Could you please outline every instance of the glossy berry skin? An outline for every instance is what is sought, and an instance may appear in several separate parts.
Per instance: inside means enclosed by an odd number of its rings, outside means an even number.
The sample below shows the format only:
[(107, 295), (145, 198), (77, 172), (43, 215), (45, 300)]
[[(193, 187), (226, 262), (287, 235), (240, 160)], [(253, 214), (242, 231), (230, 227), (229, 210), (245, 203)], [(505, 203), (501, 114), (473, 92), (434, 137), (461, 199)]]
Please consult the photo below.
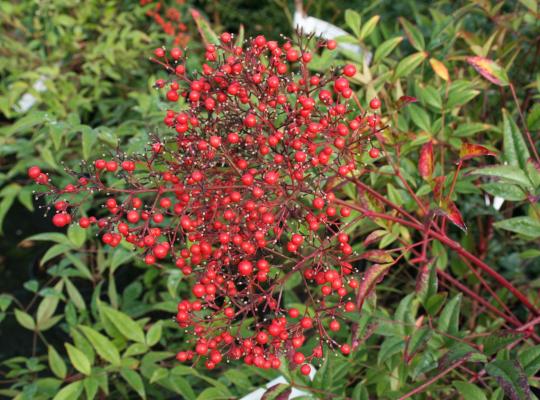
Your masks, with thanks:
[(343, 68), (343, 74), (346, 76), (351, 77), (355, 75), (356, 73), (356, 67), (350, 63)]
[(381, 106), (381, 101), (377, 98), (373, 98), (370, 102), (369, 104), (371, 109), (376, 110), (380, 108)]
[(27, 173), (29, 178), (34, 179), (38, 178), (41, 173), (41, 172), (40, 168), (36, 166), (33, 166), (28, 169), (28, 173)]
[(300, 370), (303, 375), (309, 375), (311, 371), (311, 367), (309, 365), (305, 364), (303, 364)]
[(380, 153), (379, 149), (375, 148), (371, 148), (369, 152), (369, 156), (374, 159), (378, 158), (380, 154)]

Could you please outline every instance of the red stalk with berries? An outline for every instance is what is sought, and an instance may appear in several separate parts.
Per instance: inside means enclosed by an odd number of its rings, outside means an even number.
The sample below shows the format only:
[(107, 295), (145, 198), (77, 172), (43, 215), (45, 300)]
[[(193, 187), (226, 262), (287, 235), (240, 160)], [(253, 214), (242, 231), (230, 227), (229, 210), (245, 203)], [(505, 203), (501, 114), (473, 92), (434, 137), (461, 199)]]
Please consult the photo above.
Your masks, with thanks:
[[(448, 236), (446, 220), (465, 230), (460, 213), (450, 199), (454, 186), (444, 194), (444, 181), (433, 176), (433, 145), (427, 143), (421, 150), (419, 165), (420, 176), (434, 186), (433, 194), (440, 207), (433, 209), (416, 195), (404, 177), (386, 139), (391, 118), (381, 115), (381, 101), (374, 97), (365, 111), (348, 82), (357, 72), (353, 64), (315, 75), (307, 68), (312, 58), (310, 47), (336, 49), (335, 41), (322, 42), (308, 36), (280, 44), (258, 35), (243, 48), (235, 45), (231, 34), (223, 33), (218, 44), (206, 46), (206, 62), (199, 71), (187, 71), (184, 50), (157, 48), (153, 60), (169, 73), (170, 79), (155, 82), (172, 106), (162, 120), (169, 131), (160, 137), (153, 135), (147, 153), (132, 155), (119, 152), (114, 158), (83, 164), (81, 172), (69, 171), (75, 182), (60, 189), (38, 167), (29, 168), (28, 176), (46, 188), (41, 192), (54, 202), (53, 225), (63, 228), (75, 219), (82, 228), (98, 227), (103, 243), (115, 248), (124, 240), (140, 252), (147, 265), (160, 269), (172, 261), (191, 283), (191, 297), (178, 301), (177, 325), (193, 336), (189, 349), (178, 351), (179, 361), (204, 362), (210, 370), (227, 358), (263, 368), (279, 368), (284, 358), (308, 375), (312, 363), (334, 349), (346, 355), (359, 345), (357, 325), (349, 315), (359, 313), (376, 284), (401, 259), (423, 266), (429, 263), (427, 249), (434, 238), (454, 251), (474, 270), (481, 270), (511, 292), (534, 315), (539, 311), (507, 280)], [(359, 221), (367, 218), (385, 226), (401, 225), (414, 229), (422, 239), (388, 250), (370, 250), (360, 255), (354, 251), (350, 235)], [(419, 207), (419, 216), (412, 215), (366, 184), (369, 169), (361, 159), (366, 154), (387, 164)], [(77, 215), (79, 207), (97, 197), (105, 208), (93, 216)], [(470, 157), (490, 155), (482, 146), (467, 145), (457, 169)], [(523, 324), (507, 307), (493, 310), (514, 328)], [(358, 201), (344, 200), (343, 188), (351, 182), (358, 194)], [(358, 269), (360, 259), (375, 263), (364, 272)], [(489, 303), (473, 292), (466, 292), (481, 304)], [(288, 282), (299, 281), (291, 297)], [(293, 298), (302, 301), (302, 308), (294, 304)], [(367, 246), (378, 239), (367, 237)], [(405, 96), (401, 105), (414, 100)]]

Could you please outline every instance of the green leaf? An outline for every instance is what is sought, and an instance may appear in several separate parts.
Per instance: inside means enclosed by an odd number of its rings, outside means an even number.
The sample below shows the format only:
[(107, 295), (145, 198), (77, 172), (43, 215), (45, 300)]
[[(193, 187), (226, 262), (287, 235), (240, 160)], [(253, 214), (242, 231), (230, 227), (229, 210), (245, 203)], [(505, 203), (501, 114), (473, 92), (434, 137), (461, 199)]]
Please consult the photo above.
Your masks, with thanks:
[(54, 397), (53, 400), (77, 400), (82, 393), (83, 389), (83, 385), (82, 381), (75, 381), (62, 388)]
[(100, 307), (102, 311), (112, 324), (117, 328), (119, 332), (127, 338), (140, 343), (145, 343), (145, 338), (144, 333), (142, 329), (136, 322), (123, 312), (119, 311), (100, 303)]
[(66, 343), (65, 346), (70, 360), (73, 366), (80, 372), (87, 376), (91, 374), (91, 366), (90, 362), (84, 353), (75, 347), (68, 343)]
[(147, 398), (146, 397), (144, 384), (142, 379), (138, 373), (130, 369), (122, 368), (120, 371), (120, 373), (123, 378), (139, 395), (143, 399)]
[(400, 36), (387, 40), (378, 46), (375, 52), (374, 57), (374, 63), (377, 63), (388, 55), (403, 41), (403, 37)]
[(487, 398), (482, 390), (477, 386), (471, 383), (463, 381), (454, 381), (453, 384), (459, 394), (463, 396), (463, 400), (487, 400)]
[(43, 233), (34, 235), (27, 238), (26, 239), (26, 240), (33, 241), (52, 241), (63, 244), (69, 244), (69, 241), (66, 235), (60, 233), (48, 232), (47, 233)]
[(192, 9), (191, 12), (193, 19), (195, 22), (198, 30), (205, 44), (205, 45), (212, 44), (219, 44), (219, 39), (217, 35), (213, 30), (206, 19), (201, 15), (199, 11)]
[(453, 136), (462, 137), (468, 137), (473, 135), (479, 132), (482, 132), (488, 130), (493, 129), (492, 125), (480, 123), (465, 123), (459, 125), (452, 133)]
[(513, 120), (509, 115), (506, 109), (503, 109), (503, 146), (505, 159), (510, 165), (524, 169), (529, 158), (530, 154), (521, 132)]
[(402, 352), (405, 347), (405, 342), (402, 337), (396, 336), (392, 336), (386, 338), (383, 342), (378, 353), (377, 358), (377, 364), (381, 365), (389, 359), (394, 355)]
[(524, 369), (526, 376), (534, 376), (540, 369), (540, 345), (530, 347), (524, 347), (519, 357), (520, 362)]
[(106, 337), (92, 328), (85, 326), (81, 325), (79, 328), (90, 342), (96, 351), (104, 360), (108, 361), (114, 365), (118, 367), (121, 363), (119, 352), (112, 342)]
[(65, 362), (55, 349), (54, 347), (49, 345), (48, 348), (48, 359), (49, 365), (52, 371), (58, 378), (63, 379), (66, 377), (67, 372), (67, 368)]
[(240, 24), (237, 35), (236, 34), (235, 46), (240, 47), (244, 44), (243, 43), (245, 35), (245, 29), (243, 24)]
[(213, 388), (208, 388), (203, 391), (198, 395), (197, 400), (226, 400), (230, 398), (230, 397), (219, 390), (219, 389), (211, 387)]
[(20, 325), (29, 330), (35, 331), (34, 330), (36, 329), (36, 325), (33, 319), (30, 315), (25, 312), (18, 309), (15, 309), (14, 311), (16, 319)]
[(524, 334), (510, 331), (500, 331), (489, 335), (483, 338), (482, 342), (483, 346), (483, 353), (488, 356), (494, 355), (500, 350), (506, 347), (506, 346), (523, 338)]
[(524, 191), (517, 185), (509, 184), (502, 185), (498, 183), (490, 182), (490, 183), (481, 184), (481, 188), (493, 196), (497, 196), (510, 201), (521, 201), (526, 199), (526, 195)]
[(487, 167), (477, 168), (468, 173), (471, 175), (475, 175), (488, 176), (502, 179), (505, 181), (522, 185), (525, 187), (530, 188), (531, 187), (531, 183), (526, 174), (521, 170), (509, 165), (496, 165)]
[(148, 346), (152, 346), (159, 342), (160, 339), (162, 334), (162, 322), (160, 321), (156, 323), (152, 325), (152, 326), (148, 331), (146, 337), (146, 343)]
[(540, 103), (538, 102), (533, 105), (533, 106), (529, 111), (527, 118), (527, 125), (529, 130), (532, 131), (539, 130), (540, 128)]
[(361, 17), (357, 12), (350, 9), (345, 10), (345, 21), (347, 25), (353, 32), (357, 37), (360, 37), (361, 21)]
[(43, 299), (38, 307), (36, 318), (36, 324), (38, 329), (45, 327), (53, 315), (56, 310), (58, 304), (59, 298), (59, 294), (61, 293), (64, 284), (62, 280), (61, 280), (54, 286), (54, 290), (57, 294), (47, 296)]
[(86, 309), (86, 305), (82, 296), (76, 287), (71, 281), (70, 279), (66, 278), (65, 280), (67, 293), (70, 299), (76, 307), (80, 310), (84, 310)]
[(369, 393), (365, 386), (362, 382), (359, 382), (355, 387), (352, 394), (352, 400), (369, 400)]
[(78, 248), (82, 247), (86, 239), (86, 230), (82, 228), (77, 224), (73, 224), (69, 226), (68, 230), (67, 235), (69, 239), (73, 244), (76, 248)]
[(97, 134), (93, 131), (91, 127), (84, 126), (81, 128), (82, 134), (82, 153), (84, 159), (89, 159), (92, 153), (93, 148), (97, 140)]
[(0, 129), (0, 135), (6, 136), (10, 136), (16, 133), (18, 134), (25, 133), (29, 131), (34, 127), (38, 125), (42, 124), (47, 121), (47, 113), (40, 111), (34, 111), (19, 119), (13, 124), (4, 128)]
[(413, 121), (418, 127), (427, 132), (431, 132), (431, 123), (429, 115), (424, 109), (414, 104), (412, 104), (407, 107)]
[(363, 40), (371, 34), (375, 28), (377, 24), (380, 19), (380, 15), (375, 15), (366, 22), (362, 27), (360, 31), (359, 38)]
[(169, 375), (169, 370), (165, 368), (156, 368), (152, 374), (152, 375), (150, 378), (150, 382), (151, 384), (161, 380), (165, 378)]
[(458, 294), (450, 300), (448, 302), (443, 309), (439, 317), (438, 324), (438, 329), (443, 332), (447, 333), (455, 337), (459, 330), (459, 322), (460, 310), (462, 295)]
[(496, 360), (488, 364), (487, 364), (485, 368), (489, 375), (494, 376), (501, 387), (502, 387), (509, 398), (513, 400), (528, 400), (532, 399), (529, 385), (525, 374), (522, 367), (517, 360)]
[(425, 51), (425, 43), (424, 38), (420, 30), (405, 19), (401, 17), (398, 19), (402, 26), (409, 41), (414, 48), (419, 51)]
[(540, 165), (535, 162), (531, 159), (530, 158), (527, 162), (526, 167), (526, 172), (535, 189), (538, 189), (540, 186)]
[(533, 219), (527, 216), (519, 217), (512, 218), (497, 222), (494, 225), (495, 227), (513, 232), (527, 236), (533, 239), (540, 237), (540, 222)]
[(94, 399), (98, 391), (99, 387), (99, 382), (97, 378), (95, 377), (89, 376), (91, 377), (86, 377), (83, 381), (85, 393), (88, 400), (90, 400)]
[(402, 59), (398, 64), (395, 70), (394, 75), (394, 79), (398, 79), (402, 77), (410, 75), (427, 57), (427, 53), (423, 52), (418, 52), (410, 55)]

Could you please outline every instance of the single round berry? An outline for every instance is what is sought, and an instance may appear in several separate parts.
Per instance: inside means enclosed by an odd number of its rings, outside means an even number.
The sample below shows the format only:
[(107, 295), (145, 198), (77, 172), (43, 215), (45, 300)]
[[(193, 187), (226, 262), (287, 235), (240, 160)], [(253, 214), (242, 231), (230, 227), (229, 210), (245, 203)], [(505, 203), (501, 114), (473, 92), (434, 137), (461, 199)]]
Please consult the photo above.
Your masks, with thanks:
[(370, 101), (369, 105), (371, 109), (376, 110), (380, 108), (381, 106), (381, 102), (378, 98), (374, 98)]
[(304, 364), (300, 369), (301, 373), (304, 375), (309, 375), (311, 371), (311, 369), (310, 365), (306, 364)]
[(27, 174), (28, 172), (28, 177), (32, 179), (36, 179), (40, 176), (41, 172), (40, 168), (36, 166), (33, 166), (29, 168)]
[(371, 148), (369, 152), (369, 156), (374, 159), (378, 158), (380, 154), (380, 150), (376, 148)]
[(351, 64), (347, 64), (343, 69), (343, 74), (349, 77), (351, 77), (355, 75), (356, 73), (356, 68), (355, 66)]

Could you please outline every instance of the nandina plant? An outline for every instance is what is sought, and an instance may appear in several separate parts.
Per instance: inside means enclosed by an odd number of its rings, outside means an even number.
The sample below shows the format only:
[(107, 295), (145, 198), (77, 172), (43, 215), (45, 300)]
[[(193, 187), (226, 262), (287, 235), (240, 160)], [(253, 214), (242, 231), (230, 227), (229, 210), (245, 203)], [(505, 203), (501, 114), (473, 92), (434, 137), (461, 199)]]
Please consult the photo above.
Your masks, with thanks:
[[(223, 33), (219, 43), (206, 46), (206, 62), (199, 71), (186, 70), (186, 54), (180, 49), (156, 49), (152, 60), (163, 67), (170, 77), (155, 82), (172, 106), (164, 115), (165, 135), (153, 134), (145, 154), (125, 154), (119, 150), (114, 157), (83, 164), (80, 172), (68, 171), (75, 180), (63, 188), (54, 186), (48, 176), (37, 167), (30, 168), (28, 176), (47, 188), (43, 191), (54, 205), (53, 224), (61, 228), (77, 220), (82, 229), (96, 225), (104, 244), (116, 248), (123, 240), (139, 251), (148, 266), (163, 268), (172, 261), (191, 283), (191, 295), (178, 303), (177, 323), (188, 335), (189, 348), (178, 350), (178, 361), (203, 362), (210, 370), (224, 360), (238, 360), (262, 368), (279, 368), (285, 358), (304, 374), (310, 374), (310, 364), (335, 349), (346, 355), (359, 345), (357, 318), (350, 316), (359, 313), (375, 287), (392, 266), (403, 259), (419, 267), (419, 293), (434, 267), (430, 252), (434, 239), (451, 249), (473, 271), (482, 270), (510, 292), (534, 314), (539, 313), (526, 296), (495, 271), (448, 236), (446, 220), (463, 229), (467, 228), (452, 197), (460, 169), (470, 158), (495, 155), (483, 146), (464, 143), (454, 177), (436, 176), (432, 141), (423, 145), (418, 156), (418, 175), (432, 187), (432, 199), (415, 193), (399, 166), (399, 147), (392, 148), (394, 129), (390, 125), (391, 117), (380, 114), (381, 102), (374, 97), (365, 110), (346, 79), (357, 74), (353, 65), (332, 69), (321, 75), (308, 71), (313, 51), (336, 48), (336, 43), (300, 37), (280, 44), (258, 35), (243, 48), (233, 44), (232, 35)], [(390, 230), (401, 225), (416, 232), (413, 239), (409, 234), (396, 236), (397, 247), (355, 253), (350, 234), (365, 218)], [(417, 207), (415, 214), (404, 210), (396, 200), (373, 189), (369, 184), (370, 166), (364, 163), (369, 158), (388, 164), (384, 174), (391, 173)], [(440, 269), (435, 272), (513, 327), (523, 327), (521, 322), (482, 279), (483, 284), (503, 307), (499, 309)], [(105, 209), (89, 217), (80, 211), (95, 197)], [(381, 231), (374, 230), (364, 239), (363, 246), (371, 246), (381, 241)], [(354, 202), (343, 198), (351, 186), (359, 194)], [(404, 96), (392, 109), (396, 110), (416, 99)], [(363, 272), (358, 269), (366, 261), (374, 263)]]
[[(352, 263), (357, 256), (349, 243), (348, 227), (356, 220), (343, 221), (351, 215), (351, 208), (336, 204), (335, 184), (356, 169), (359, 155), (366, 152), (375, 159), (380, 151), (372, 141), (374, 134), (384, 128), (377, 99), (372, 100), (369, 112), (349, 103), (354, 94), (347, 79), (357, 72), (351, 64), (322, 75), (311, 75), (307, 68), (312, 56), (307, 47), (309, 39), (279, 44), (259, 36), (250, 42), (245, 49), (234, 45), (230, 34), (223, 33), (220, 44), (206, 46), (206, 63), (200, 71), (185, 71), (185, 53), (176, 47), (168, 51), (158, 47), (154, 60), (170, 73), (170, 81), (158, 80), (155, 87), (166, 88), (166, 99), (172, 104), (163, 121), (169, 132), (162, 137), (154, 136), (146, 154), (130, 155), (119, 152), (114, 158), (96, 160), (79, 173), (71, 172), (75, 182), (62, 188), (54, 186), (47, 175), (37, 167), (30, 168), (29, 176), (47, 187), (46, 194), (54, 199), (53, 224), (60, 228), (77, 219), (80, 226), (86, 229), (96, 224), (104, 244), (115, 247), (123, 240), (138, 248), (148, 265), (160, 267), (171, 260), (192, 282), (192, 296), (178, 302), (177, 324), (193, 335), (193, 349), (178, 352), (180, 362), (204, 356), (207, 368), (213, 368), (225, 358), (238, 359), (262, 368), (279, 368), (281, 356), (286, 355), (307, 375), (310, 371), (309, 361), (323, 357), (327, 349), (337, 349), (348, 355), (352, 346), (346, 339), (349, 328), (344, 314), (358, 311), (358, 275)], [(102, 199), (106, 210), (94, 216), (77, 215), (79, 207), (90, 201), (93, 194)], [(306, 306), (296, 308), (287, 302), (287, 281), (302, 281), (295, 294)], [(315, 46), (335, 49), (336, 43), (318, 41)]]

